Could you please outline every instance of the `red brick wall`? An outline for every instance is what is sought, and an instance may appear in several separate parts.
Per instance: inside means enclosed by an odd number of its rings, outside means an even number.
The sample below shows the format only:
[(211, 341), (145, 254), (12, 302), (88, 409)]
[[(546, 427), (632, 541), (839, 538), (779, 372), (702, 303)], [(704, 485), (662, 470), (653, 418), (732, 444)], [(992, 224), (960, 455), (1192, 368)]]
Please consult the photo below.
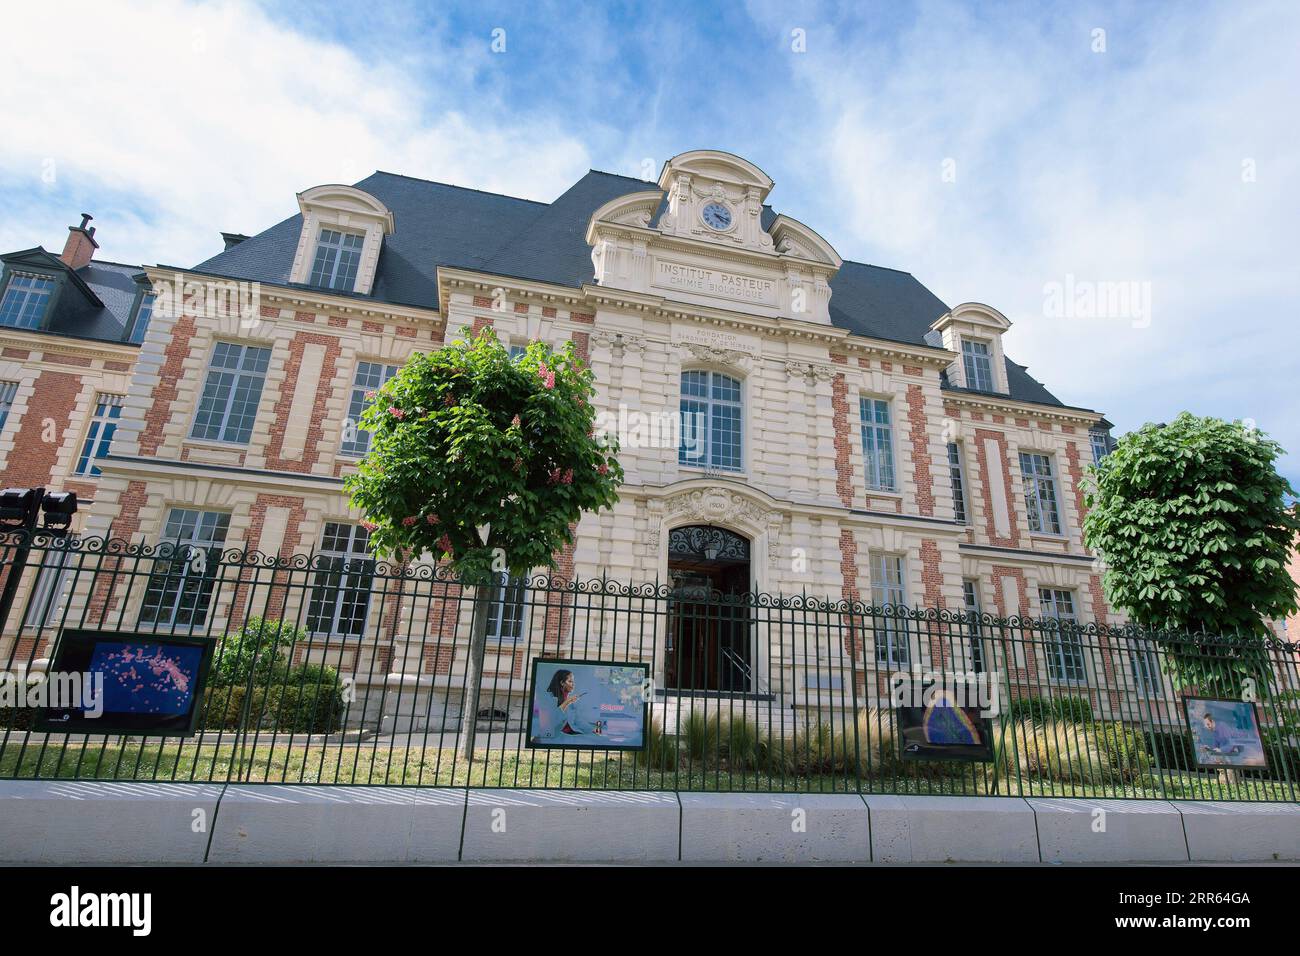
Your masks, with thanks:
[[(977, 428), (974, 432), (976, 457), (981, 477), (983, 505), (986, 525), (986, 534), (994, 546), (1020, 548), (1020, 536), (1018, 515), (1012, 481), (1007, 440), (1003, 433), (987, 429)], [(997, 535), (994, 521), (992, 491), (989, 479), (991, 467), (1000, 467), (1002, 471), (1008, 515), (1010, 520), (1010, 536)], [(988, 462), (985, 445), (986, 439), (993, 439), (998, 445), (998, 462)]]
[(923, 391), (921, 385), (909, 384), (907, 388), (907, 401), (910, 429), (909, 433), (917, 494), (916, 505), (921, 516), (934, 516), (934, 501), (931, 457), (926, 426), (926, 413)]
[[(851, 508), (854, 502), (854, 491), (849, 428), (847, 385), (845, 375), (841, 373), (832, 377), (832, 401), (836, 474), (836, 490), (844, 507)], [(841, 355), (833, 355), (832, 359), (841, 364), (846, 363), (846, 357)]]
[(1076, 511), (1079, 524), (1079, 533), (1082, 537), (1082, 525), (1086, 512), (1084, 491), (1082, 486), (1083, 476), (1078, 447), (1074, 441), (1069, 441), (1066, 447), (1067, 466), (1073, 486)]
[[(144, 426), (139, 439), (140, 453), (143, 457), (155, 455), (163, 439), (163, 430), (172, 413), (172, 407), (178, 396), (183, 372), (183, 363), (189, 354), (192, 340), (196, 334), (197, 326), (193, 316), (183, 315), (175, 322), (170, 340), (164, 351), (164, 359), (159, 371), (160, 382), (154, 388), (151, 403), (144, 416)], [(201, 383), (186, 383), (187, 387), (202, 388)]]
[[(323, 437), (325, 413), (341, 348), (340, 340), (335, 336), (306, 332), (295, 333), (290, 343), (288, 359), (285, 366), (285, 378), (273, 414), (266, 460), (268, 469), (295, 472), (310, 472), (320, 457), (320, 444)], [(290, 419), (292, 405), (305, 348), (309, 343), (325, 347), (325, 355), (314, 395), (312, 420), (309, 425), (302, 458), (297, 460), (282, 457), (286, 425)]]
[[(14, 437), (14, 447), (8, 456), (5, 469), (0, 476), (6, 487), (56, 487), (58, 483), (54, 479), (57, 458), (66, 430), (72, 426), (77, 397), (82, 387), (82, 376), (68, 373), (44, 371), (35, 380), (34, 389)], [(46, 420), (53, 421), (52, 435), (45, 435)]]

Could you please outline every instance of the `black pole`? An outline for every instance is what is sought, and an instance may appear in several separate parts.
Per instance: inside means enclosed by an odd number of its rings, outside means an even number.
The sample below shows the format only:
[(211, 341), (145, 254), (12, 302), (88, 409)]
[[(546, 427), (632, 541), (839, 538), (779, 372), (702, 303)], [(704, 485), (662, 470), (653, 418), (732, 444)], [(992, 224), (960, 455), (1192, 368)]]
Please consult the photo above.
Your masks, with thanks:
[(18, 542), (13, 560), (10, 564), (3, 588), (0, 592), (0, 635), (4, 632), (19, 585), (28, 561), (37, 522), (45, 492), (44, 488), (37, 488), (32, 491), (21, 525), (10, 529), (18, 532)]

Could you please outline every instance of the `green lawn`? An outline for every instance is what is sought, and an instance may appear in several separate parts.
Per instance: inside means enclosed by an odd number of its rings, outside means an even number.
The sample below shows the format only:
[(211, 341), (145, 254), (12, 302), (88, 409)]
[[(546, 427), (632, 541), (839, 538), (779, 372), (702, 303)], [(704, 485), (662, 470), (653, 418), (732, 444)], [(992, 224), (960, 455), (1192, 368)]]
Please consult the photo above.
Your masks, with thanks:
[(676, 771), (651, 769), (640, 754), (486, 750), (471, 764), (449, 749), (391, 747), (375, 741), (306, 746), (237, 744), (234, 740), (175, 743), (110, 741), (74, 742), (65, 749), (23, 742), (13, 736), (0, 754), (0, 778), (216, 782), (500, 787), (601, 790), (791, 792), (858, 792), (879, 794), (992, 795), (1057, 797), (1296, 801), (1300, 788), (1279, 781), (1243, 778), (1230, 785), (1214, 775), (1169, 771), (1133, 782), (1064, 782), (1011, 776), (996, 780), (989, 765), (895, 767), (858, 778), (840, 773), (772, 774), (759, 770), (729, 769), (725, 764), (692, 762), (684, 754)]

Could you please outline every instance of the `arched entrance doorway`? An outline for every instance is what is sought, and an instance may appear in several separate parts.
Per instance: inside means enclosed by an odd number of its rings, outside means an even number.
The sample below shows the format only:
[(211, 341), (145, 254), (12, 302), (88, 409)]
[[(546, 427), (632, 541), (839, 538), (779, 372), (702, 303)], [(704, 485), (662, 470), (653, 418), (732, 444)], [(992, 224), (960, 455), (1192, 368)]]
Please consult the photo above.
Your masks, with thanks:
[(726, 599), (751, 591), (749, 540), (726, 529), (709, 525), (690, 525), (670, 530), (668, 545), (668, 573), (673, 591), (665, 655), (665, 682), (669, 689), (746, 692), (753, 687), (753, 661), (748, 609), (743, 603)]

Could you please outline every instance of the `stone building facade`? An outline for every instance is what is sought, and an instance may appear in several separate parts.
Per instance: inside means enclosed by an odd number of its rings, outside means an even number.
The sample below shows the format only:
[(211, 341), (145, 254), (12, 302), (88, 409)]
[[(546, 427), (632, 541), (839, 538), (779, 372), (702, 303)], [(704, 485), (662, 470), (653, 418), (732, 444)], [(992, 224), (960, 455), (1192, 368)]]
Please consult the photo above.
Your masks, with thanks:
[[(0, 382), (17, 383), (0, 436), (0, 466), (6, 484), (74, 488), (91, 502), (78, 519), (81, 534), (290, 553), (364, 554), (364, 536), (341, 486), (367, 445), (355, 422), (366, 396), (412, 354), (489, 325), (510, 346), (571, 341), (594, 369), (602, 418), (619, 431), (626, 480), (614, 510), (584, 518), (556, 574), (636, 583), (696, 581), (716, 588), (1111, 622), (1097, 567), (1081, 541), (1084, 469), (1109, 447), (1109, 425), (1098, 411), (1065, 405), (1002, 352), (1008, 318), (976, 301), (949, 307), (907, 273), (844, 260), (815, 230), (768, 205), (773, 181), (754, 164), (725, 152), (699, 149), (668, 160), (657, 183), (591, 171), (550, 205), (379, 172), (353, 186), (323, 185), (297, 195), (300, 213), (252, 237), (226, 234), (226, 251), (192, 268), (100, 266), (71, 246), (60, 261), (38, 249), (5, 257), (6, 278), (62, 261), (62, 299), (95, 287), (85, 274), (113, 271), (116, 324), (99, 338), (77, 337), (68, 327), (0, 328)], [(95, 448), (93, 477), (76, 470), (100, 394), (120, 396), (111, 447)], [(712, 568), (698, 542), (715, 533), (740, 550)], [(58, 441), (38, 442), (34, 413), (57, 420)], [(233, 609), (217, 605), (204, 627), (219, 633)]]

